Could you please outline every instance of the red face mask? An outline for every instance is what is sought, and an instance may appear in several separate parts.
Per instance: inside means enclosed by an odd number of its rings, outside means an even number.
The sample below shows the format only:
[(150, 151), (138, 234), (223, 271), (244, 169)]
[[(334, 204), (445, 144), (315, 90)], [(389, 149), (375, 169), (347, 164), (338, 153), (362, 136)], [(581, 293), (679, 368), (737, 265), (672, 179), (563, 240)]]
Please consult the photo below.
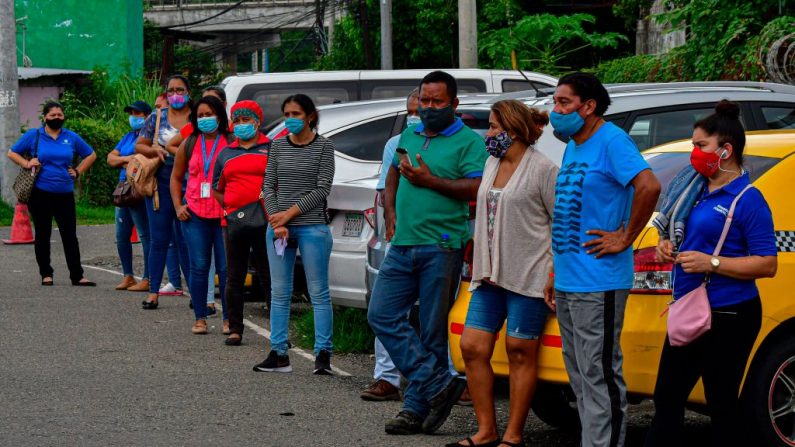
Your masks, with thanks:
[(721, 158), (716, 151), (714, 152), (706, 152), (697, 146), (694, 146), (690, 159), (693, 168), (700, 174), (706, 177), (711, 177), (719, 168)]

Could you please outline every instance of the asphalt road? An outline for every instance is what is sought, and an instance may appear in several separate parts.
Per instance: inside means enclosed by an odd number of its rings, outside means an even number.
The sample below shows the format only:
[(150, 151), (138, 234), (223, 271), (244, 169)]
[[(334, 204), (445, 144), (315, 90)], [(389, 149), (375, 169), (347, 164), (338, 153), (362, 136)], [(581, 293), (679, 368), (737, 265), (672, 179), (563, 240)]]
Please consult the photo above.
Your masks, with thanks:
[[(267, 355), (267, 338), (247, 328), (242, 347), (225, 347), (218, 317), (210, 320), (211, 334), (204, 336), (191, 336), (192, 314), (184, 297), (161, 297), (160, 309), (146, 312), (139, 307), (144, 294), (112, 290), (119, 280), (113, 226), (79, 227), (83, 263), (86, 267), (86, 276), (99, 284), (96, 288), (72, 287), (69, 282), (58, 233), (53, 232), (53, 259), (55, 287), (41, 287), (32, 245), (0, 247), (0, 445), (178, 446), (183, 445), (343, 446), (440, 446), (471, 434), (477, 428), (471, 408), (457, 407), (436, 436), (395, 437), (384, 434), (383, 423), (399, 411), (398, 402), (370, 403), (361, 401), (357, 393), (371, 381), (373, 360), (368, 355), (334, 355), (332, 364), (349, 375), (312, 376), (312, 362), (292, 351), (292, 374), (254, 373), (251, 368)], [(526, 429), (527, 445), (577, 446), (578, 435), (557, 431), (531, 416)], [(649, 402), (630, 409), (627, 446), (641, 445), (653, 408)], [(687, 430), (692, 446), (708, 444), (708, 419), (689, 413)], [(246, 305), (246, 319), (263, 328), (269, 327), (260, 305), (253, 303)], [(507, 420), (507, 402), (502, 391), (498, 401), (498, 415), (503, 425)], [(0, 227), (0, 238), (8, 238), (9, 229)]]

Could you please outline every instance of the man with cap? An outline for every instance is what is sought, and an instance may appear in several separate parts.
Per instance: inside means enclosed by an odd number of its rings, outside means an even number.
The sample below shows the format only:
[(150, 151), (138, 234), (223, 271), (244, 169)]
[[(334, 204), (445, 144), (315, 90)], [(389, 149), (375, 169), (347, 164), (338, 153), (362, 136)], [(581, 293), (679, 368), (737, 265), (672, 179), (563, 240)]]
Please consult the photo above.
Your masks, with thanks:
[[(255, 101), (245, 100), (234, 104), (231, 110), (232, 127), (236, 140), (219, 154), (214, 167), (213, 184), (214, 195), (224, 210), (224, 216), (238, 213), (240, 209), (259, 201), (268, 159), (270, 140), (258, 130), (263, 120), (263, 111)], [(270, 280), (265, 238), (265, 225), (260, 229), (245, 229), (228, 227), (235, 224), (223, 219), (225, 242), (227, 253), (227, 274), (226, 297), (229, 308), (229, 336), (224, 343), (231, 346), (241, 345), (243, 329), (243, 286), (248, 269), (249, 253), (251, 254), (258, 277), (268, 303), (270, 295)]]
[[(116, 286), (116, 290), (123, 290), (145, 292), (149, 290), (149, 272), (148, 263), (149, 241), (149, 225), (144, 201), (129, 207), (121, 208), (117, 207), (115, 211), (116, 233), (116, 244), (122, 267), (124, 276), (121, 282)], [(124, 181), (126, 177), (126, 166), (135, 154), (135, 143), (146, 118), (152, 111), (151, 106), (144, 101), (138, 100), (124, 108), (124, 112), (128, 114), (131, 131), (124, 135), (113, 150), (107, 155), (107, 162), (111, 167), (120, 168), (119, 180)], [(132, 259), (132, 247), (130, 239), (134, 227), (136, 228), (144, 250), (144, 270), (141, 282), (135, 282)]]

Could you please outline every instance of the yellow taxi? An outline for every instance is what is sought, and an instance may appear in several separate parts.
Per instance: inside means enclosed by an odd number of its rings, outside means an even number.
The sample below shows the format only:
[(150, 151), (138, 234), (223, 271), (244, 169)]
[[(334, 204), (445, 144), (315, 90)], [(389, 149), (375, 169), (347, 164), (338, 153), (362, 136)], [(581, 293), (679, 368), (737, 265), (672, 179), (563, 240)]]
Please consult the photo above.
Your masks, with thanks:
[[(778, 272), (776, 278), (757, 280), (763, 305), (763, 317), (761, 329), (750, 358), (742, 390), (744, 407), (765, 445), (795, 446), (795, 197), (795, 131), (762, 131), (747, 133), (747, 143), (744, 153), (744, 168), (749, 172), (753, 183), (764, 195), (773, 213), (778, 250)], [(661, 315), (671, 298), (671, 264), (658, 263), (655, 258), (655, 248), (658, 242), (657, 231), (649, 224), (634, 243), (635, 279), (627, 304), (621, 343), (624, 356), (624, 371), (630, 403), (653, 396), (660, 356), (666, 333), (666, 319)], [(578, 426), (578, 417), (562, 356), (560, 331), (553, 315), (548, 321), (540, 341), (541, 345), (538, 357), (539, 387), (533, 403), (534, 412), (540, 419), (557, 428), (573, 428)], [(688, 164), (692, 143), (686, 140), (662, 145), (644, 152), (644, 156), (665, 189), (674, 176)], [(464, 364), (459, 346), (470, 298), (468, 278), (463, 278), (457, 299), (449, 315), (449, 332), (451, 355), (456, 369), (463, 372)], [(508, 376), (508, 362), (504, 344), (505, 326), (500, 331), (491, 363), (497, 376)], [(698, 410), (706, 403), (700, 382), (688, 400), (692, 408)]]

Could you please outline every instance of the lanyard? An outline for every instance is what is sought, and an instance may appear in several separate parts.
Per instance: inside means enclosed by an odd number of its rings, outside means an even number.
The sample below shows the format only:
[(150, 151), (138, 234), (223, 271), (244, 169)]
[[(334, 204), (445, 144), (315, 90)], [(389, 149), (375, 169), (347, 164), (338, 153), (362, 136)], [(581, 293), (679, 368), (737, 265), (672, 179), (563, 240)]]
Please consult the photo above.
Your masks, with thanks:
[(214, 157), (218, 144), (221, 135), (216, 135), (211, 151), (209, 155), (209, 161), (208, 159), (205, 150), (206, 147), (204, 133), (201, 136), (201, 151), (203, 160), (204, 178), (207, 179), (209, 174), (209, 169)]

